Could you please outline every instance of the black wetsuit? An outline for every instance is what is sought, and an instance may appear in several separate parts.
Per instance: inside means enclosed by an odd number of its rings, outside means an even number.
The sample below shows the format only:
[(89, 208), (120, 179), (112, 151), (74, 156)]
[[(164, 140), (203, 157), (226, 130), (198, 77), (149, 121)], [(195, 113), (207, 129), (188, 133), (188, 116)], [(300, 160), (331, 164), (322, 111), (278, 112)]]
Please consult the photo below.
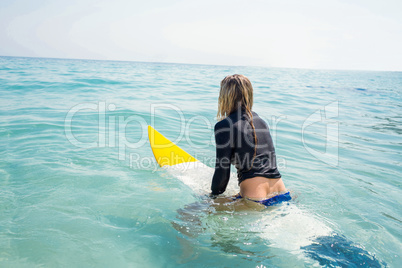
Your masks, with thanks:
[(257, 139), (256, 155), (253, 161), (255, 147), (253, 127), (250, 124), (250, 119), (245, 110), (239, 109), (215, 125), (216, 157), (216, 161), (215, 172), (213, 177), (211, 189), (213, 195), (217, 195), (223, 193), (226, 189), (230, 176), (230, 165), (234, 164), (237, 169), (239, 184), (246, 179), (258, 176), (269, 178), (280, 178), (281, 176), (277, 168), (275, 150), (269, 130), (268, 126), (256, 113), (252, 112), (253, 118), (253, 122)]

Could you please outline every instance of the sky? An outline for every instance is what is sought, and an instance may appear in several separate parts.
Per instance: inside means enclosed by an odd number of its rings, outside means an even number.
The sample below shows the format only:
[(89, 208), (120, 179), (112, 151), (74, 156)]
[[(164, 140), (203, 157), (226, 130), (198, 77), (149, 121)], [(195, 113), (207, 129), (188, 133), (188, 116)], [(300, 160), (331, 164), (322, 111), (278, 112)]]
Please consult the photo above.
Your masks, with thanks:
[(13, 56), (90, 59), (228, 65), (259, 66), (297, 68), (359, 70), (402, 71), (402, 0), (241, 0), (108, 0), (0, 0), (0, 56)]

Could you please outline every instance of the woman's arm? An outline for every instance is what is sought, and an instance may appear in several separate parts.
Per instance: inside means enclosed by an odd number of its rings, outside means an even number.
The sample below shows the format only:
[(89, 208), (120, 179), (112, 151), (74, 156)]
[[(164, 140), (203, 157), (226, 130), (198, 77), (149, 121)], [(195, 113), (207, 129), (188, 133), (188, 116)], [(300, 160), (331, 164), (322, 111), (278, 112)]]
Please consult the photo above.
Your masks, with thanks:
[(215, 134), (216, 150), (216, 160), (215, 171), (213, 176), (211, 188), (212, 192), (211, 195), (217, 195), (223, 193), (226, 189), (230, 176), (230, 170), (231, 160), (233, 149), (233, 131), (231, 131), (231, 123), (227, 120), (222, 120), (216, 124), (214, 130)]

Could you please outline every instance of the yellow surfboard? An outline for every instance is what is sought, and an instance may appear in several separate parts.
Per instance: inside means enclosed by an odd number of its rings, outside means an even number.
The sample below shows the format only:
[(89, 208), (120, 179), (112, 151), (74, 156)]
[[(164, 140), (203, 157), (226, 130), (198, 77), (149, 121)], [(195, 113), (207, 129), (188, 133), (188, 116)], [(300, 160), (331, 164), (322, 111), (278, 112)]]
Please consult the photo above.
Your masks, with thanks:
[(161, 167), (166, 166), (171, 166), (183, 163), (192, 162), (197, 162), (198, 160), (189, 154), (164, 136), (149, 125), (148, 128), (148, 135), (151, 147), (155, 158), (157, 162)]

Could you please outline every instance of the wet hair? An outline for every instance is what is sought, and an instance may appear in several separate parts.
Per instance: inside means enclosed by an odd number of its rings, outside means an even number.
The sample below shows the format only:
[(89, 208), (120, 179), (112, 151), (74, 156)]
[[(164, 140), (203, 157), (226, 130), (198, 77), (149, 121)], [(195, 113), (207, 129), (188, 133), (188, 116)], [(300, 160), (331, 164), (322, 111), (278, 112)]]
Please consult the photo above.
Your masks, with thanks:
[(253, 162), (256, 155), (257, 139), (255, 128), (253, 122), (252, 108), (253, 104), (253, 89), (252, 85), (250, 81), (246, 76), (239, 74), (235, 74), (226, 76), (221, 82), (220, 87), (220, 91), (218, 103), (218, 112), (217, 114), (218, 120), (222, 120), (230, 114), (238, 109), (243, 109), (249, 117), (249, 122), (253, 130), (255, 146), (254, 151)]

